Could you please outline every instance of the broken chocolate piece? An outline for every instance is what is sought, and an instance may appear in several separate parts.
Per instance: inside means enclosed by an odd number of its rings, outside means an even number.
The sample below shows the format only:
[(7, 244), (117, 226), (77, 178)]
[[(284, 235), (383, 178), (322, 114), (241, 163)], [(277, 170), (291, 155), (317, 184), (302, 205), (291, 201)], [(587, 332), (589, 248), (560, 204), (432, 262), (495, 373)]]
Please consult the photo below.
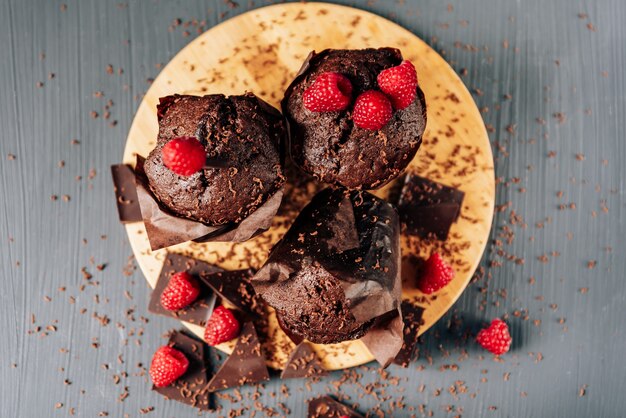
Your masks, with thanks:
[(159, 387), (153, 386), (153, 390), (161, 394), (167, 398), (181, 402), (206, 411), (214, 409), (211, 394), (207, 387), (208, 377), (205, 355), (205, 344), (198, 340), (189, 336), (182, 332), (173, 331), (170, 336), (168, 345), (182, 352), (190, 362), (187, 371), (174, 383), (166, 387)]
[(246, 322), (244, 325), (238, 340), (231, 355), (227, 358), (208, 384), (208, 390), (212, 392), (239, 386), (246, 384), (254, 384), (269, 380), (269, 374), (256, 331), (252, 322)]
[(440, 240), (447, 239), (450, 228), (460, 215), (464, 192), (427, 179), (414, 174), (408, 173), (405, 178), (404, 184), (397, 205), (401, 221), (406, 227), (406, 232), (411, 235), (415, 235), (425, 238), (435, 237)]
[(303, 342), (296, 347), (290, 355), (281, 376), (282, 379), (293, 378), (305, 378), (317, 376), (325, 376), (328, 372), (324, 368), (309, 344)]
[(281, 325), (290, 335), (316, 343), (327, 344), (363, 337), (377, 318), (390, 312), (396, 312), (399, 307), (401, 290), (399, 228), (398, 216), (393, 206), (371, 194), (363, 191), (347, 191), (343, 189), (326, 189), (317, 194), (309, 204), (304, 208), (282, 240), (275, 245), (266, 263), (252, 279), (252, 284), (259, 295), (275, 309)]
[[(199, 260), (174, 253), (168, 253), (165, 260), (157, 281), (156, 286), (152, 293), (148, 308), (150, 312), (161, 315), (171, 317), (204, 327), (214, 308), (216, 297), (209, 287), (200, 279), (200, 274), (209, 274), (223, 271), (218, 267)], [(169, 282), (170, 279), (173, 274), (182, 271), (186, 271), (195, 278), (200, 288), (200, 293), (197, 299), (190, 306), (178, 311), (171, 311), (164, 308), (160, 302), (161, 295)]]
[(404, 323), (404, 341), (401, 350), (395, 358), (394, 363), (404, 367), (408, 367), (409, 363), (414, 359), (417, 346), (419, 329), (423, 322), (422, 317), (424, 309), (408, 301), (404, 300), (401, 305), (402, 316)]
[(203, 282), (210, 287), (221, 297), (226, 300), (236, 308), (250, 316), (257, 316), (263, 314), (263, 309), (260, 297), (255, 294), (254, 289), (248, 280), (254, 274), (254, 270), (250, 269), (243, 270), (211, 272), (201, 273), (200, 277)]
[(142, 222), (142, 217), (137, 195), (135, 180), (135, 174), (131, 166), (124, 164), (111, 165), (111, 171), (116, 199), (119, 219), (121, 223)]
[(351, 418), (363, 418), (363, 416), (357, 412), (343, 404), (330, 397), (325, 395), (311, 400), (309, 403), (308, 412), (308, 418), (340, 418), (344, 416)]

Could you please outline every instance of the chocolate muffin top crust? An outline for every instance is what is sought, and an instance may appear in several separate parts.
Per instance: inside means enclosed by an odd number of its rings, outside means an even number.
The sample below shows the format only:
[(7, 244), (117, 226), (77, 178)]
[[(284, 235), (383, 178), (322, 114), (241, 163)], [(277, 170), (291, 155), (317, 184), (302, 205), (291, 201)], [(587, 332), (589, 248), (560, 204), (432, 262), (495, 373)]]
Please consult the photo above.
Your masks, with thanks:
[(289, 285), (278, 287), (269, 292), (265, 296), (277, 310), (277, 315), (283, 326), (287, 328), (291, 333), (315, 343), (328, 344), (362, 337), (372, 324), (372, 320), (364, 322), (358, 321), (350, 311), (348, 302), (341, 285), (337, 278), (318, 263), (314, 262), (294, 274)]
[[(220, 225), (239, 222), (259, 207), (270, 197), (283, 186), (285, 179), (283, 174), (281, 148), (285, 134), (283, 119), (278, 111), (251, 93), (239, 96), (209, 95), (205, 96), (175, 95), (162, 98), (158, 107), (159, 131), (157, 145), (145, 161), (144, 169), (152, 191), (161, 204), (174, 214), (210, 225)], [(161, 150), (169, 141), (178, 137), (196, 137), (204, 147), (211, 165), (188, 177), (178, 175), (164, 166)]]
[[(302, 169), (324, 182), (352, 189), (375, 189), (381, 187), (402, 173), (418, 150), (426, 124), (426, 107), (423, 92), (417, 86), (417, 97), (407, 108), (395, 111), (390, 121), (380, 130), (369, 130), (355, 126), (351, 116), (355, 98), (365, 91), (378, 89), (377, 77), (383, 70), (400, 65), (403, 59), (399, 50), (391, 48), (356, 50), (324, 50), (318, 54), (312, 53), (304, 64), (299, 74), (288, 88), (282, 103), (283, 113), (287, 119), (290, 137), (289, 150), (292, 160)], [(348, 78), (352, 85), (352, 104), (342, 111), (312, 112), (303, 105), (303, 92), (311, 86), (319, 75), (328, 72), (337, 72)]]

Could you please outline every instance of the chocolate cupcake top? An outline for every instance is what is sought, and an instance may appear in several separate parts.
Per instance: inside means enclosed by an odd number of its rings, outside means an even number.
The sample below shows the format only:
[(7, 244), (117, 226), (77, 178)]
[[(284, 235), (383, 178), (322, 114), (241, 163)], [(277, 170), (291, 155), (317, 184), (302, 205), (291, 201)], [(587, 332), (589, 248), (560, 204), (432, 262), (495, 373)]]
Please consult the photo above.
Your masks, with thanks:
[[(174, 214), (210, 225), (221, 225), (241, 222), (284, 185), (281, 148), (285, 134), (283, 119), (278, 111), (251, 93), (239, 96), (209, 95), (205, 96), (175, 95), (162, 98), (158, 107), (159, 131), (157, 145), (145, 161), (144, 169), (152, 191), (161, 204)], [(171, 140), (180, 137), (194, 137), (204, 146), (210, 165), (190, 176), (180, 176), (166, 167), (163, 161), (161, 150)]]
[[(394, 110), (390, 120), (379, 130), (366, 129), (356, 126), (352, 118), (355, 100), (361, 93), (371, 90), (380, 90), (376, 79), (382, 71), (400, 65), (403, 61), (400, 51), (393, 48), (357, 50), (324, 50), (318, 54), (312, 53), (304, 64), (299, 74), (286, 91), (282, 104), (283, 112), (287, 119), (290, 136), (289, 150), (292, 160), (302, 169), (324, 182), (352, 189), (373, 189), (381, 187), (402, 173), (414, 156), (420, 145), (426, 122), (426, 107), (423, 93), (418, 86), (415, 100), (406, 108)], [(303, 103), (303, 94), (320, 75), (329, 72), (338, 73), (346, 77), (352, 85), (351, 104), (341, 111), (310, 111)]]

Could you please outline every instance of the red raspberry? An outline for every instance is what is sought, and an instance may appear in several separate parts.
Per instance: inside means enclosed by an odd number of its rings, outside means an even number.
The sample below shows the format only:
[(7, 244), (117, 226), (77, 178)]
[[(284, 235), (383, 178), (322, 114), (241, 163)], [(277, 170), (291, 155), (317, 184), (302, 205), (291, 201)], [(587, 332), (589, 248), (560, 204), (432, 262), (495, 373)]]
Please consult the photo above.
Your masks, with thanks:
[(491, 322), (490, 327), (480, 330), (476, 338), (478, 343), (484, 348), (494, 354), (499, 355), (503, 354), (509, 351), (512, 341), (507, 324), (498, 317)]
[(309, 110), (315, 112), (324, 112), (344, 110), (350, 104), (352, 91), (352, 86), (349, 80), (344, 76), (338, 73), (332, 72), (326, 72), (317, 77), (310, 87), (305, 90), (303, 94), (303, 104)]
[(385, 126), (389, 121), (393, 114), (392, 106), (388, 98), (381, 92), (373, 90), (369, 90), (361, 94), (355, 101), (352, 117), (355, 125), (361, 128), (372, 130), (378, 130)]
[(206, 152), (202, 144), (195, 137), (180, 137), (171, 140), (161, 150), (163, 162), (170, 170), (179, 175), (184, 176), (190, 176), (202, 169), (205, 164), (206, 158)]
[(157, 387), (164, 387), (168, 386), (174, 382), (185, 373), (189, 365), (189, 361), (183, 353), (169, 346), (161, 346), (155, 353), (152, 360), (149, 373), (154, 385)]
[(189, 305), (197, 299), (200, 293), (200, 289), (195, 279), (188, 273), (184, 271), (173, 274), (161, 295), (160, 300), (161, 305), (166, 309), (172, 311), (177, 311), (184, 308)]
[(417, 93), (416, 89), (418, 84), (416, 70), (411, 61), (405, 60), (400, 65), (390, 68), (384, 70), (378, 75), (377, 80), (380, 89), (388, 95), (395, 109), (403, 109), (409, 106), (415, 100)]
[(420, 276), (417, 282), (417, 288), (426, 294), (431, 294), (441, 289), (451, 282), (454, 277), (455, 273), (451, 266), (445, 262), (438, 253), (433, 253), (425, 263)]
[(213, 312), (207, 323), (205, 330), (204, 339), (210, 346), (214, 346), (224, 342), (229, 341), (239, 335), (240, 329), (240, 325), (238, 321), (231, 310), (223, 306), (218, 306)]

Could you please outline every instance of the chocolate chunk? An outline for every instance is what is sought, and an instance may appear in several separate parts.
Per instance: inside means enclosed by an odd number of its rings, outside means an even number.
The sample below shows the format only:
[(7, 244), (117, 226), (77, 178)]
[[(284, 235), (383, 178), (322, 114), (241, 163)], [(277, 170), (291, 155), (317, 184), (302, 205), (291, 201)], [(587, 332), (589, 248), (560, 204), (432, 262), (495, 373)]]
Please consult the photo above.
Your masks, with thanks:
[(111, 165), (111, 171), (116, 199), (119, 219), (121, 223), (142, 222), (142, 217), (137, 195), (135, 180), (135, 174), (130, 166), (125, 164)]
[(161, 394), (167, 398), (188, 404), (201, 410), (214, 410), (212, 396), (207, 387), (208, 377), (205, 355), (205, 345), (204, 343), (181, 332), (173, 331), (169, 340), (168, 345), (180, 351), (186, 356), (189, 361), (189, 365), (186, 373), (175, 382), (169, 386), (160, 388), (153, 386), (153, 390)]
[(440, 240), (447, 239), (450, 228), (460, 215), (464, 192), (410, 173), (406, 177), (397, 206), (401, 221), (406, 227), (406, 232), (411, 235), (415, 235), (425, 238), (435, 237)]
[(422, 317), (424, 309), (406, 300), (401, 303), (401, 308), (404, 325), (404, 341), (401, 350), (394, 359), (394, 363), (404, 367), (408, 367), (409, 363), (414, 359), (417, 346), (419, 329), (423, 322)]
[(269, 374), (256, 331), (252, 322), (246, 322), (244, 325), (238, 340), (232, 353), (225, 361), (211, 380), (208, 385), (208, 390), (212, 392), (240, 386), (246, 384), (254, 384), (269, 380)]
[(210, 272), (200, 274), (200, 278), (205, 284), (209, 286), (221, 297), (226, 300), (236, 308), (250, 316), (257, 316), (262, 314), (263, 310), (260, 297), (256, 295), (253, 288), (248, 279), (254, 274), (254, 270), (248, 269), (243, 270), (229, 271), (223, 271), (210, 273)]
[(300, 343), (290, 355), (281, 376), (282, 379), (293, 378), (306, 378), (316, 376), (323, 376), (327, 375), (327, 371), (324, 368), (309, 344), (305, 343)]
[(357, 412), (341, 403), (326, 395), (311, 400), (309, 403), (308, 412), (308, 418), (340, 418), (347, 415), (350, 418), (363, 418), (363, 416)]
[[(148, 308), (150, 312), (174, 318), (192, 323), (201, 326), (205, 325), (213, 310), (216, 298), (215, 294), (211, 290), (200, 278), (200, 274), (206, 274), (215, 273), (221, 271), (219, 267), (188, 257), (174, 253), (168, 253), (161, 271), (155, 288), (152, 293)], [(186, 271), (195, 278), (200, 287), (200, 294), (197, 300), (187, 307), (178, 311), (170, 311), (164, 308), (160, 302), (161, 295), (169, 282), (170, 279), (173, 274), (182, 271)]]
[(315, 343), (328, 344), (362, 337), (374, 323), (377, 317), (399, 309), (401, 288), (400, 271), (399, 222), (395, 209), (388, 203), (366, 192), (327, 189), (317, 194), (309, 204), (304, 208), (282, 240), (273, 248), (267, 262), (251, 280), (255, 289), (276, 311), (281, 325), (291, 337), (303, 338)]

